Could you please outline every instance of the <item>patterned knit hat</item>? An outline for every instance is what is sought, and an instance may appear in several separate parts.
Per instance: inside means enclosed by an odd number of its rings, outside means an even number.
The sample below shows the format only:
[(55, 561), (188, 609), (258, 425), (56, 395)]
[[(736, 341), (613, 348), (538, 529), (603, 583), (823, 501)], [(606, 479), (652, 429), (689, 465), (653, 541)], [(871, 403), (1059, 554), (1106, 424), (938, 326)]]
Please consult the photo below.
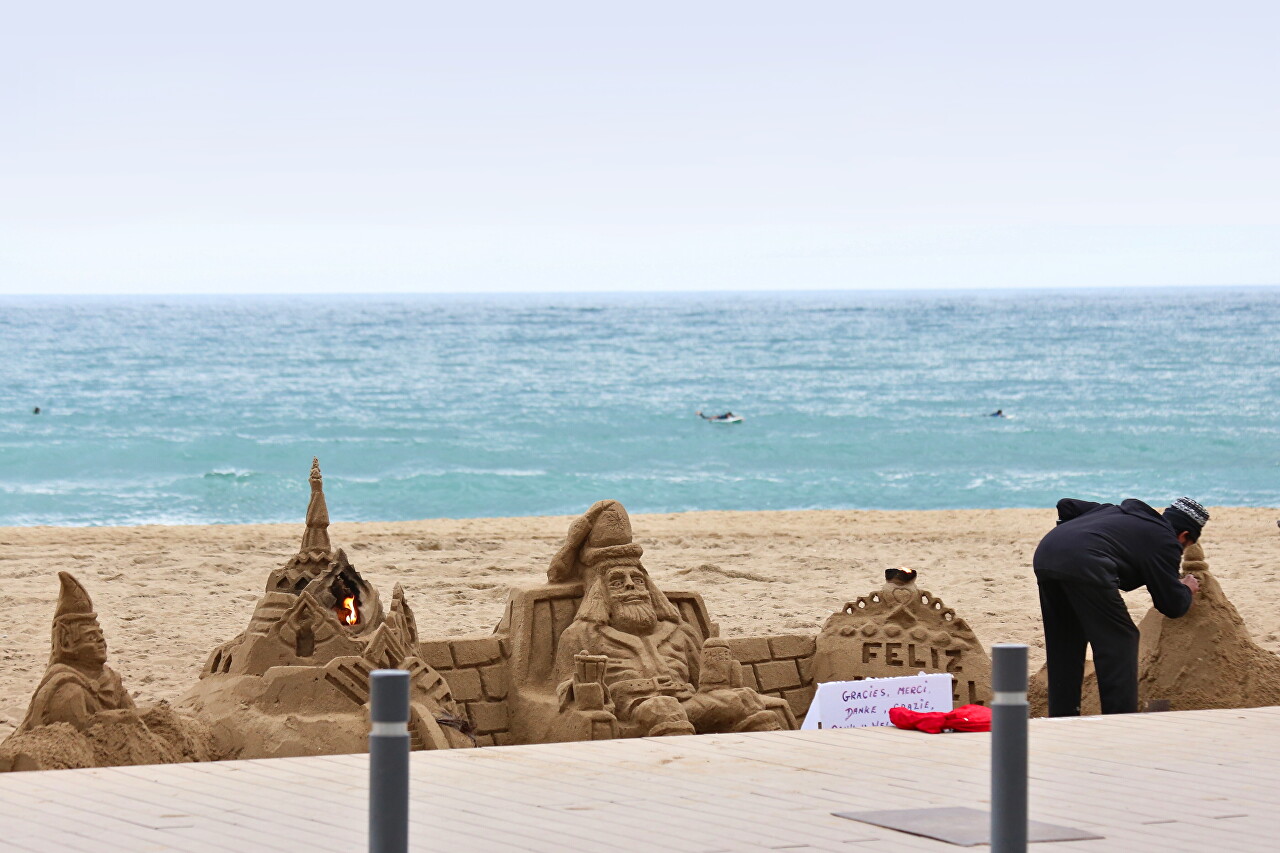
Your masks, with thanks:
[(1194, 527), (1194, 531), (1198, 536), (1199, 531), (1210, 519), (1209, 514), (1201, 504), (1191, 498), (1183, 496), (1177, 499), (1163, 512), (1166, 517), (1188, 522)]

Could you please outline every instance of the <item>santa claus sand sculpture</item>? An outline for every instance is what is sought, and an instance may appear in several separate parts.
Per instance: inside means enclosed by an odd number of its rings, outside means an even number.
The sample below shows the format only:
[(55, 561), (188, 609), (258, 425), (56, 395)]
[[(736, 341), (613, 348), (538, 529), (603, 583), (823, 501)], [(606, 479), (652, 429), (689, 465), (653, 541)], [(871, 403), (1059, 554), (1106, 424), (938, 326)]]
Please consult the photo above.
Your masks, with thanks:
[(740, 666), (731, 658), (727, 646), (714, 639), (706, 641), (654, 583), (640, 561), (643, 547), (633, 541), (630, 519), (620, 502), (599, 501), (571, 525), (566, 541), (549, 566), (548, 579), (554, 584), (581, 580), (584, 595), (573, 620), (559, 637), (554, 671), (562, 709), (603, 710), (617, 719), (617, 736), (655, 736), (714, 732), (769, 731), (783, 728), (788, 712), (774, 707), (786, 705), (742, 686)]
[(400, 668), (412, 673), (411, 735), (414, 749), (472, 746), (468, 724), (460, 717), (444, 678), (417, 656), (418, 630), (400, 585), (395, 586), (389, 613), (384, 613), (377, 591), (360, 576), (342, 549), (332, 549), (327, 530), (329, 522), (318, 461), (313, 459), (306, 527), (298, 554), (272, 573), (245, 632), (212, 651), (198, 684), (184, 695), (178, 706), (191, 710), (210, 725), (218, 744), (227, 757), (250, 758), (363, 752), (367, 750), (369, 672), (379, 668)]
[(939, 599), (916, 588), (917, 573), (913, 569), (899, 568), (886, 570), (886, 582), (880, 590), (846, 603), (842, 610), (829, 617), (817, 639), (813, 667), (815, 683), (934, 673), (953, 674), (953, 699), (957, 705), (989, 703), (991, 667), (989, 656), (967, 623)]
[(107, 665), (107, 645), (87, 591), (71, 574), (59, 571), (61, 586), (52, 628), (52, 651), (48, 667), (33, 696), (26, 716), (12, 735), (0, 747), (0, 771), (79, 768), (210, 760), (214, 755), (209, 731), (195, 719), (174, 712), (165, 702), (144, 710), (138, 709), (115, 671)]

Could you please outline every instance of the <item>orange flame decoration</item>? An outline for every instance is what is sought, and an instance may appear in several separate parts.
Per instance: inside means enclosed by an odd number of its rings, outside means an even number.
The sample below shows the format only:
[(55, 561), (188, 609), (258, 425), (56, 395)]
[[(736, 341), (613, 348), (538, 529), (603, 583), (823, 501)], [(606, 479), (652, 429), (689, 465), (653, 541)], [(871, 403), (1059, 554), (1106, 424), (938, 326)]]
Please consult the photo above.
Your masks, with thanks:
[(343, 598), (342, 609), (345, 613), (342, 617), (347, 625), (356, 625), (359, 620), (359, 615), (354, 595)]

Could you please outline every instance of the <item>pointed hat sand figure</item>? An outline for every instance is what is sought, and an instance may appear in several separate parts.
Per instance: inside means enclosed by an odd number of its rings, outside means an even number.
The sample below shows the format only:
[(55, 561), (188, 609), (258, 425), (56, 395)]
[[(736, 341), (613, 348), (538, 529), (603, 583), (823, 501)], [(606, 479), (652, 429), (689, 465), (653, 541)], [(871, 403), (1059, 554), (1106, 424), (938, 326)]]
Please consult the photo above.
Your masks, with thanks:
[(60, 589), (51, 631), (51, 650), (49, 666), (32, 699), (26, 716), (18, 728), (19, 732), (55, 722), (67, 722), (79, 729), (87, 725), (91, 717), (99, 711), (134, 707), (133, 701), (123, 687), (119, 675), (106, 665), (107, 647), (103, 633), (87, 591), (70, 573), (59, 571)]
[(211, 734), (198, 722), (175, 712), (165, 702), (139, 711), (116, 672), (106, 665), (107, 646), (90, 598), (83, 586), (68, 572), (59, 572), (60, 590), (52, 625), (50, 662), (32, 697), (26, 716), (11, 737), (0, 743), (0, 771), (77, 768), (211, 760), (214, 756)]
[[(52, 626), (50, 662), (63, 661), (67, 663), (85, 653), (96, 657), (100, 648), (102, 662), (106, 660), (106, 643), (91, 600), (86, 590), (72, 575), (62, 570), (58, 573), (60, 589)], [(76, 650), (82, 640), (87, 640), (92, 649)]]

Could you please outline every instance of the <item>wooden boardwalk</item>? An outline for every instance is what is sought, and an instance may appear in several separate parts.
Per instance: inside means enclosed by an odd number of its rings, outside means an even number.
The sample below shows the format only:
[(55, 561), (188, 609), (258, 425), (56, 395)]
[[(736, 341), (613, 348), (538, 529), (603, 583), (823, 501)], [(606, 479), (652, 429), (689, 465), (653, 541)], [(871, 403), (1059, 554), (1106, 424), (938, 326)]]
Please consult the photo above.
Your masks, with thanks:
[[(424, 851), (583, 851), (619, 850), (722, 851), (953, 851), (961, 848), (831, 816), (831, 812), (953, 806), (987, 809), (989, 734), (926, 735), (887, 728), (687, 737), (413, 753), (411, 847)], [(1031, 721), (1031, 818), (1092, 831), (1104, 839), (1054, 843), (1046, 851), (1260, 851), (1280, 848), (1280, 707)], [(0, 775), (0, 851), (113, 851), (360, 852), (366, 849), (367, 758), (356, 755)]]

